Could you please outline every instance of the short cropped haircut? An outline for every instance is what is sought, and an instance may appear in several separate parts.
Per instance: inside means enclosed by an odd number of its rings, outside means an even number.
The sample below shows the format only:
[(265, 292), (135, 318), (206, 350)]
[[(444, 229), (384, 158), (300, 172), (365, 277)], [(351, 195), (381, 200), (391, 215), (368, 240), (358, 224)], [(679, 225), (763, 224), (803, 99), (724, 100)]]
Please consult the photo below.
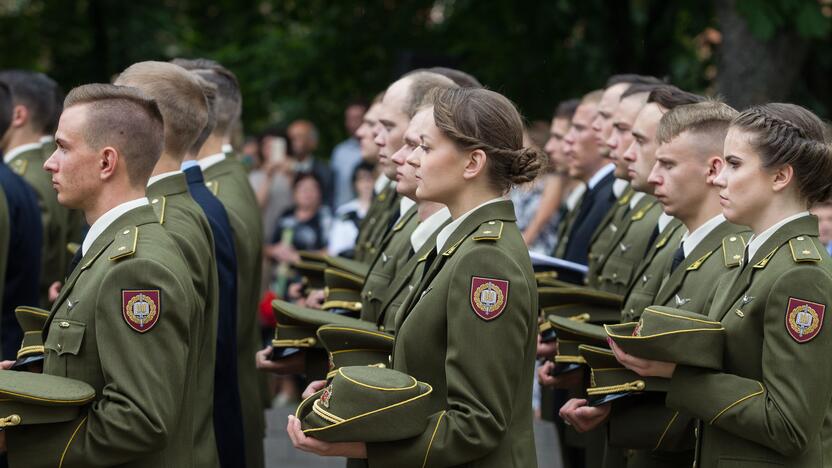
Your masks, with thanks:
[(0, 82), (0, 135), (5, 134), (11, 124), (13, 109), (11, 92), (7, 84)]
[(450, 79), (458, 86), (462, 88), (478, 88), (482, 87), (480, 81), (470, 74), (460, 70), (446, 67), (434, 67), (424, 70), (426, 71), (442, 75)]
[(198, 79), (180, 66), (164, 62), (147, 61), (134, 64), (122, 72), (116, 80), (116, 84), (137, 87), (156, 102), (164, 118), (165, 128), (165, 152), (175, 158), (182, 158), (190, 149), (207, 123), (208, 117), (207, 103)]
[(57, 84), (50, 78), (44, 74), (25, 70), (6, 70), (0, 72), (0, 80), (6, 83), (11, 91), (13, 106), (23, 105), (28, 111), (31, 130), (41, 134), (47, 133), (47, 127), (54, 117), (55, 107), (55, 91)]
[(197, 74), (197, 77), (206, 100), (207, 108), (207, 123), (189, 150), (189, 154), (193, 155), (197, 155), (205, 142), (215, 130), (216, 122), (216, 95), (217, 97), (216, 87), (213, 83), (201, 78)]
[(693, 104), (707, 101), (707, 97), (684, 91), (677, 87), (671, 85), (658, 86), (657, 88), (650, 92), (647, 103), (655, 103), (664, 108), (669, 110), (681, 105)]
[(657, 129), (656, 138), (660, 144), (668, 143), (681, 134), (687, 132), (693, 133), (707, 138), (701, 140), (705, 146), (707, 142), (715, 142), (721, 148), (731, 122), (739, 113), (727, 104), (714, 100), (678, 106), (670, 110), (662, 116)]
[(227, 136), (241, 116), (242, 104), (242, 97), (239, 83), (234, 73), (215, 61), (202, 58), (196, 59), (173, 59), (173, 63), (195, 73), (216, 86), (216, 93), (215, 107), (216, 121), (214, 132), (223, 136)]
[(660, 85), (665, 83), (665, 82), (653, 76), (648, 75), (628, 74), (617, 74), (612, 76), (608, 79), (605, 87), (608, 88), (617, 84), (622, 84), (622, 83), (631, 85), (644, 84)]
[(600, 103), (604, 91), (601, 89), (591, 91), (583, 96), (580, 100), (579, 105), (590, 104), (596, 105)]
[(402, 110), (409, 118), (413, 117), (427, 100), (428, 95), (431, 90), (436, 89), (445, 90), (459, 87), (449, 78), (433, 72), (423, 71), (410, 72), (402, 77), (409, 80), (408, 97)]
[(664, 85), (646, 84), (634, 84), (629, 87), (621, 96), (621, 100), (622, 99), (638, 94), (650, 93), (654, 90)]
[(61, 114), (63, 110), (63, 103), (66, 96), (60, 86), (56, 85), (53, 90), (53, 102), (51, 115), (46, 124), (44, 130), (44, 135), (54, 135), (58, 125)]
[(164, 144), (164, 123), (161, 111), (154, 100), (137, 88), (105, 84), (88, 84), (71, 89), (63, 104), (65, 109), (75, 106), (84, 105), (88, 107), (83, 137), (86, 144), (96, 151), (108, 145), (114, 147), (124, 159), (127, 172), (134, 187), (145, 186), (162, 152)]
[(556, 109), (554, 114), (554, 118), (559, 118), (564, 119), (571, 120), (577, 108), (580, 104), (580, 100), (576, 99), (569, 99), (560, 103), (559, 103)]

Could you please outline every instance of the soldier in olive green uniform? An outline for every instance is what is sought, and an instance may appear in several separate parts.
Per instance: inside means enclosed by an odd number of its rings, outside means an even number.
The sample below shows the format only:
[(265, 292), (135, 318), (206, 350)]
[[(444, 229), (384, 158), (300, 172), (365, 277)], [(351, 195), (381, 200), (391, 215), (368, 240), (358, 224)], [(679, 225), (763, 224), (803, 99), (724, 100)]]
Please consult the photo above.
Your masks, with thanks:
[[(56, 137), (63, 150), (55, 153), (44, 165), (55, 178), (59, 201), (83, 210), (93, 225), (82, 246), (83, 257), (61, 290), (44, 329), (44, 373), (77, 379), (88, 383), (96, 392), (95, 400), (80, 419), (66, 423), (72, 431), (50, 425), (23, 426), (6, 430), (11, 467), (82, 466), (180, 467), (193, 465), (193, 406), (189, 401), (196, 390), (194, 372), (198, 362), (199, 337), (192, 326), (201, 319), (188, 269), (177, 245), (159, 224), (144, 195), (146, 182), (161, 151), (163, 124), (157, 105), (136, 90), (108, 85), (88, 85), (71, 91)], [(96, 134), (96, 148), (84, 137)], [(83, 185), (80, 180), (95, 181), (95, 186)]]
[(828, 177), (832, 171), (832, 152), (827, 142), (823, 123), (807, 110), (791, 104), (768, 104), (750, 108), (734, 119), (724, 143), (726, 167), (715, 181), (721, 188), (723, 212), (730, 221), (749, 225), (754, 233), (740, 266), (718, 287), (708, 318), (721, 321), (727, 333), (721, 371), (636, 358), (617, 351), (619, 362), (645, 376), (671, 377), (667, 406), (699, 417), (696, 467), (783, 465), (796, 468), (823, 466), (832, 445), (830, 397), (832, 393), (832, 370), (826, 363), (832, 340), (823, 326), (827, 320), (825, 309), (832, 299), (828, 286), (832, 276), (832, 263), (817, 238), (817, 219), (809, 215), (805, 208), (832, 195)]

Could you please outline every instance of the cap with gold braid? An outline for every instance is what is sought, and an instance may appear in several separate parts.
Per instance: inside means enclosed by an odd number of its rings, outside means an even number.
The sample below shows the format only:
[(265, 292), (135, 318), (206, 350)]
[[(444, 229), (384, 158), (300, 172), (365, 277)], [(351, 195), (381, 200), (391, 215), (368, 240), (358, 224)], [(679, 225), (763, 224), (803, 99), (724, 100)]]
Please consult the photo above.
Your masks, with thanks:
[(369, 272), (370, 265), (359, 261), (342, 257), (334, 256), (332, 257), (327, 257), (326, 262), (330, 268), (348, 273), (361, 278), (366, 278)]
[(725, 339), (725, 330), (720, 322), (712, 321), (697, 313), (663, 306), (651, 306), (645, 309), (639, 321), (616, 325), (605, 325), (606, 332), (624, 352), (642, 358), (712, 369), (721, 369)]
[(669, 384), (669, 380), (656, 377), (642, 377), (621, 365), (616, 359), (612, 351), (606, 348), (587, 345), (579, 345), (579, 353), (584, 359), (591, 372), (590, 379), (590, 387), (586, 390), (590, 406), (600, 405), (636, 393), (651, 391), (667, 391)]
[(432, 387), (406, 374), (392, 369), (364, 366), (340, 367), (326, 388), (305, 399), (296, 410), (296, 415), (301, 421), (304, 434), (328, 442), (381, 442), (408, 439), (425, 431), (431, 410), (428, 397), (432, 391)]
[(16, 360), (12, 367), (13, 370), (19, 370), (33, 364), (42, 362), (44, 358), (44, 348), (42, 338), (42, 330), (49, 315), (49, 311), (35, 307), (25, 306), (20, 306), (15, 309), (15, 314), (23, 332), (23, 337), (21, 346), (17, 353)]
[(554, 357), (555, 366), (551, 373), (554, 376), (572, 371), (586, 365), (586, 362), (579, 352), (579, 345), (586, 344), (603, 347), (606, 343), (606, 336), (603, 327), (567, 318), (549, 315), (548, 320), (557, 337), (558, 343), (558, 354)]
[(582, 317), (581, 321), (598, 324), (607, 323), (618, 323), (620, 319), (622, 303), (622, 296), (585, 287), (571, 286), (573, 287), (544, 287), (538, 288), (539, 305), (546, 316), (550, 314), (565, 317)]
[(351, 273), (332, 268), (327, 268), (324, 273), (325, 289), (325, 301), (321, 307), (326, 310), (335, 309), (341, 309), (347, 311), (357, 317), (360, 313), (362, 306), (360, 293), (363, 285), (363, 278)]
[(393, 350), (394, 340), (393, 335), (389, 333), (341, 325), (323, 325), (317, 329), (317, 335), (329, 354), (329, 371), (326, 378), (332, 378), (337, 370), (342, 367), (353, 366), (367, 366), (386, 367), (390, 364), (389, 359)]
[(12, 426), (54, 423), (73, 420), (79, 416), (81, 407), (93, 400), (96, 391), (85, 382), (46, 374), (0, 370), (0, 428)]

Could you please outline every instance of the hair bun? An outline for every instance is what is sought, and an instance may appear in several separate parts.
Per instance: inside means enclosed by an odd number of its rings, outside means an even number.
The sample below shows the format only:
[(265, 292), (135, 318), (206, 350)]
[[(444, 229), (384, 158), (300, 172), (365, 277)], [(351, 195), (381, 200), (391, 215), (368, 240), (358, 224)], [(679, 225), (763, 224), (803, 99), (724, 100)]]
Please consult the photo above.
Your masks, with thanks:
[(547, 158), (541, 151), (535, 147), (525, 147), (515, 151), (512, 161), (511, 171), (510, 175), (512, 184), (517, 185), (525, 184), (534, 180), (543, 172)]

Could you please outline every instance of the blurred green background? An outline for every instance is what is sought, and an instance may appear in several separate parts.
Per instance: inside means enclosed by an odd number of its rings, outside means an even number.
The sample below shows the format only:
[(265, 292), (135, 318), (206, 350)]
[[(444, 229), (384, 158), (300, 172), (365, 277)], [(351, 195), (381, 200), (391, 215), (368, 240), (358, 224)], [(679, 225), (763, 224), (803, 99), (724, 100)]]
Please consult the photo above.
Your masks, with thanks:
[(828, 54), (832, 24), (832, 0), (416, 0), (212, 0), (0, 0), (0, 67), (37, 69), (54, 77), (66, 90), (81, 83), (106, 81), (133, 62), (150, 59), (167, 60), (176, 57), (206, 57), (218, 60), (236, 73), (243, 88), (245, 133), (249, 134), (302, 117), (313, 120), (321, 131), (320, 155), (327, 156), (332, 145), (344, 138), (343, 110), (347, 102), (358, 97), (369, 99), (399, 74), (417, 67), (441, 65), (461, 68), (516, 102), (529, 120), (549, 118), (557, 102), (601, 86), (610, 74), (625, 72), (655, 74), (689, 90), (721, 95), (736, 107), (772, 100), (787, 100), (806, 105), (826, 118), (832, 109), (832, 89), (827, 85), (832, 66), (832, 54)]

